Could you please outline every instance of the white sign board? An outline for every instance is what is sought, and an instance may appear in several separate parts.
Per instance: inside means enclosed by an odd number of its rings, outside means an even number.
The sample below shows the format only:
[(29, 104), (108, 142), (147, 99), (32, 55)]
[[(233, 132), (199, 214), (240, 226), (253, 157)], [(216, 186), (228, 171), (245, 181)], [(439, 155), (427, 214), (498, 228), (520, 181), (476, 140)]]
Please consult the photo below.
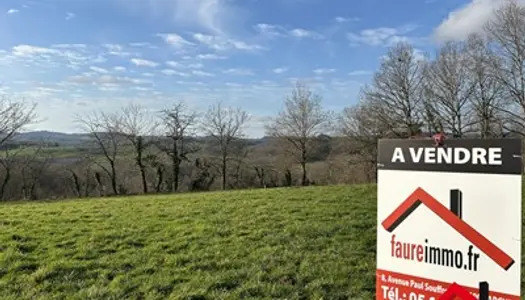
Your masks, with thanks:
[(520, 300), (521, 251), (522, 181), (521, 141), (510, 139), (489, 140), (450, 140), (442, 147), (435, 147), (431, 140), (383, 140), (379, 141), (378, 170), (378, 199), (376, 299), (387, 300), (437, 300), (454, 282), (465, 288), (477, 298), (479, 282), (488, 282), (490, 299)]

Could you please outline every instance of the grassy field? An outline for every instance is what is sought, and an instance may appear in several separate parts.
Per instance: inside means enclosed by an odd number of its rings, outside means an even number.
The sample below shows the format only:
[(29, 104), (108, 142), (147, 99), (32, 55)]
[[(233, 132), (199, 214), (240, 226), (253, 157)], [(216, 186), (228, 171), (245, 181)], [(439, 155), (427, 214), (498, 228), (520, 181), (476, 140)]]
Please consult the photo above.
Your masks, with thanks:
[(49, 203), (0, 204), (0, 299), (283, 299), (374, 299), (376, 197), (375, 186), (362, 186), (352, 187), (336, 186), (332, 187), (293, 188), (160, 196), (83, 200)]
[(158, 196), (63, 201), (65, 202), (15, 203), (0, 204), (0, 299), (344, 299), (367, 300), (374, 299), (375, 265), (376, 193), (375, 185), (254, 190)]

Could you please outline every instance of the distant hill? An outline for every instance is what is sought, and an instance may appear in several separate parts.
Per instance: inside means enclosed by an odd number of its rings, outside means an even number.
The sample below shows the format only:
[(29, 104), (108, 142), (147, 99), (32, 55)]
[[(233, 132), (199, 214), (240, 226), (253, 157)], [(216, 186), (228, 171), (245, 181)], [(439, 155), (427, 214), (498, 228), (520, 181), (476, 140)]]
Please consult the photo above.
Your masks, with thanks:
[[(67, 133), (48, 131), (32, 131), (30, 132), (25, 132), (17, 134), (13, 140), (16, 143), (24, 142), (27, 143), (39, 143), (37, 142), (55, 143), (63, 147), (69, 147), (76, 146), (85, 142), (91, 138), (89, 134), (83, 133)], [(247, 138), (246, 140), (251, 144), (263, 145), (267, 143), (272, 138), (266, 137), (262, 138)], [(199, 137), (195, 139), (206, 142), (210, 140), (212, 137)]]
[(84, 142), (90, 138), (88, 134), (74, 134), (57, 132), (45, 131), (33, 131), (31, 132), (27, 132), (21, 133), (15, 136), (14, 141), (21, 142), (39, 142), (44, 141), (50, 143), (57, 143), (61, 146), (74, 146), (80, 144)]

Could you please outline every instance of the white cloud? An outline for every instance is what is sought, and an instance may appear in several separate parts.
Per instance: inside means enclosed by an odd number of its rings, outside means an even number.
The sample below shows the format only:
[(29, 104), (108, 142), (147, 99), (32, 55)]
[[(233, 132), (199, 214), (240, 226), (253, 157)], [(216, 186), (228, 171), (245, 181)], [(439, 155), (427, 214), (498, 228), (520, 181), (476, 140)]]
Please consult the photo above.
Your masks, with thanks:
[(318, 75), (328, 74), (336, 72), (336, 69), (328, 69), (324, 68), (321, 68), (313, 70), (314, 73)]
[(102, 45), (109, 51), (112, 52), (119, 52), (123, 51), (123, 47), (121, 45), (117, 44), (106, 44)]
[(135, 42), (127, 44), (132, 47), (142, 48), (157, 49), (158, 49), (158, 46), (152, 45), (151, 43), (145, 42)]
[(227, 82), (226, 81), (225, 86), (232, 87), (243, 87), (243, 85), (238, 83), (231, 82)]
[(186, 66), (187, 68), (198, 69), (203, 68), (204, 66), (203, 64), (199, 63), (192, 63), (194, 64), (190, 64)]
[(260, 50), (264, 49), (262, 46), (253, 44), (248, 44), (245, 42), (221, 36), (215, 35), (216, 36), (199, 33), (192, 35), (195, 40), (208, 47), (217, 51), (236, 50), (249, 51)]
[(64, 91), (63, 89), (59, 89), (47, 87), (36, 87), (36, 90), (44, 94), (48, 94), (47, 95), (55, 93), (59, 93)]
[(184, 77), (188, 77), (189, 75), (189, 74), (182, 72), (170, 69), (165, 69), (161, 71), (164, 74), (170, 76), (176, 75)]
[(175, 61), (166, 61), (165, 64), (170, 67), (172, 68), (179, 69), (199, 69), (204, 67), (204, 65), (200, 63), (191, 63), (187, 64)]
[(350, 18), (342, 17), (338, 16), (340, 17), (336, 17), (334, 20), (339, 23), (354, 22), (356, 22), (360, 20), (360, 19), (356, 17)]
[(47, 48), (28, 45), (22, 44), (24, 45), (20, 45), (13, 47), (12, 51), (14, 55), (19, 56), (25, 56), (25, 57), (44, 54), (55, 54), (59, 51), (53, 49)]
[(200, 54), (196, 56), (196, 59), (201, 60), (213, 60), (226, 59), (226, 57), (221, 55), (213, 54)]
[(7, 14), (14, 14), (19, 12), (19, 10), (17, 9), (9, 9), (7, 12)]
[(434, 31), (434, 38), (439, 41), (458, 40), (462, 40), (468, 37), (469, 34), (473, 33), (477, 33), (482, 30), (485, 23), (493, 18), (495, 9), (499, 8), (506, 1), (496, 0), (472, 0), (471, 2), (451, 12), (448, 16)]
[(288, 68), (282, 67), (280, 68), (276, 68), (272, 70), (274, 73), (279, 74), (283, 73), (288, 71)]
[(263, 23), (259, 23), (254, 26), (255, 30), (262, 36), (268, 38), (284, 37), (305, 38), (309, 38), (320, 39), (324, 38), (322, 34), (314, 31), (301, 28), (297, 28), (289, 29), (291, 28), (286, 28), (280, 25), (275, 25)]
[(177, 22), (191, 25), (195, 25), (204, 29), (212, 31), (216, 33), (222, 33), (221, 22), (222, 24), (221, 14), (223, 10), (224, 1), (214, 0), (202, 0), (198, 1), (176, 0), (168, 1), (156, 0), (147, 1), (156, 8), (162, 7), (162, 9), (167, 9), (172, 11), (174, 19)]
[(99, 55), (91, 61), (94, 63), (103, 63), (107, 61), (107, 59), (103, 56)]
[(100, 67), (95, 66), (91, 66), (90, 69), (91, 70), (95, 72), (104, 74), (108, 73), (108, 70), (105, 69)]
[(168, 33), (170, 34), (158, 34), (165, 42), (171, 46), (176, 49), (182, 49), (188, 46), (192, 46), (195, 45), (195, 44), (188, 41), (181, 36), (177, 34), (173, 33)]
[(356, 76), (369, 75), (373, 73), (372, 71), (366, 70), (355, 70), (357, 71), (353, 71), (347, 74), (350, 76)]
[(147, 83), (147, 81), (128, 77), (123, 77), (107, 75), (97, 76), (93, 76), (90, 74), (85, 74), (81, 75), (78, 75), (67, 78), (67, 82), (79, 84), (92, 84), (111, 85), (134, 84), (142, 84)]
[(116, 44), (104, 44), (103, 46), (108, 50), (107, 54), (124, 57), (133, 55), (132, 53), (124, 51), (124, 47), (122, 45)]
[(55, 44), (50, 47), (55, 48), (72, 49), (83, 49), (87, 48), (87, 45), (85, 44)]
[(179, 0), (173, 0), (176, 6), (176, 11), (175, 16), (177, 20), (193, 23), (208, 30), (217, 34), (225, 34), (228, 30), (229, 25), (233, 23), (243, 15), (243, 11), (239, 7), (235, 6), (233, 1), (225, 0), (201, 0), (197, 1)]
[(114, 70), (120, 72), (125, 72), (126, 70), (126, 68), (122, 66), (118, 66), (114, 67)]
[(254, 27), (258, 32), (260, 34), (267, 37), (273, 37), (284, 36), (283, 32), (282, 34), (283, 29), (281, 26), (268, 24), (264, 23), (259, 23), (261, 24), (256, 24)]
[(132, 58), (130, 61), (137, 66), (142, 67), (155, 67), (159, 65), (158, 63), (149, 60), (138, 58)]
[(174, 68), (177, 68), (182, 66), (183, 65), (178, 62), (174, 61), (167, 61), (166, 64), (167, 65)]
[(245, 13), (234, 1), (228, 0), (155, 0), (140, 1), (120, 0), (113, 0), (118, 2), (125, 7), (135, 11), (135, 13), (142, 15), (149, 10), (155, 18), (164, 17), (169, 17), (173, 22), (183, 26), (190, 26), (210, 33), (222, 35), (226, 34), (231, 28), (244, 19)]
[(191, 72), (193, 75), (200, 76), (211, 77), (215, 76), (214, 74), (207, 72), (198, 70), (194, 70)]
[(140, 91), (150, 91), (153, 89), (149, 87), (135, 86), (137, 87), (133, 87), (133, 89)]
[(177, 71), (170, 69), (165, 69), (161, 70), (161, 74), (162, 73), (166, 75), (170, 75), (169, 76), (177, 74)]
[(98, 53), (99, 49), (96, 47), (89, 47), (84, 44), (54, 44), (49, 47), (36, 46), (32, 45), (23, 44), (12, 47), (12, 53), (11, 58), (15, 61), (22, 63), (26, 66), (30, 66), (43, 69), (49, 67), (53, 68), (58, 67), (65, 67), (77, 70), (83, 66), (89, 67), (91, 65), (102, 63), (106, 61), (106, 58)]
[(365, 29), (356, 34), (357, 33), (348, 33), (347, 36), (352, 46), (364, 45), (375, 46), (390, 46), (398, 42), (403, 41), (413, 41), (414, 39), (405, 35), (415, 30), (417, 27), (413, 25), (406, 25), (401, 27), (396, 28), (388, 27), (384, 27)]
[(224, 70), (223, 73), (228, 74), (243, 76), (249, 76), (254, 75), (253, 71), (248, 69), (242, 68), (229, 68), (231, 69)]
[(322, 35), (313, 31), (306, 30), (301, 28), (295, 28), (297, 29), (293, 29), (288, 32), (289, 34), (290, 35), (297, 38), (322, 38)]
[(67, 12), (66, 15), (65, 20), (70, 20), (76, 17), (76, 14), (69, 12)]

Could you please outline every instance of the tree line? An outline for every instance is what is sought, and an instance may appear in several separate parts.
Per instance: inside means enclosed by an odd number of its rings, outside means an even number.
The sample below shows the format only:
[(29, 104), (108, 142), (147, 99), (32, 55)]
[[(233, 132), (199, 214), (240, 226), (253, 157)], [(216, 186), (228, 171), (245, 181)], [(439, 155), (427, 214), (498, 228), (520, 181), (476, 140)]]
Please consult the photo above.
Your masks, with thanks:
[(12, 147), (16, 135), (29, 125), (38, 121), (34, 105), (6, 98), (0, 99), (0, 148), (4, 154), (0, 157), (0, 200), (82, 197), (161, 193), (320, 184), (343, 184), (375, 181), (377, 142), (379, 138), (423, 138), (442, 131), (452, 138), (478, 137), (483, 139), (525, 135), (525, 7), (516, 1), (506, 1), (479, 33), (473, 34), (464, 41), (454, 41), (441, 44), (433, 55), (421, 56), (410, 43), (401, 42), (391, 47), (381, 62), (370, 83), (362, 88), (357, 104), (349, 106), (339, 113), (323, 109), (322, 97), (302, 82), (297, 82), (284, 101), (283, 109), (266, 124), (267, 137), (259, 140), (248, 139), (243, 135), (251, 116), (241, 108), (224, 106), (220, 101), (212, 105), (206, 112), (197, 112), (181, 102), (154, 113), (139, 105), (131, 104), (114, 113), (98, 111), (76, 117), (76, 121), (90, 137), (75, 157), (61, 157), (59, 153), (46, 151), (46, 143), (29, 147)]
[(344, 110), (342, 117), (342, 132), (354, 140), (350, 152), (369, 164), (370, 169), (375, 170), (378, 138), (411, 138), (430, 135), (437, 132), (444, 132), (451, 138), (477, 137), (482, 138), (522, 137), (525, 133), (525, 7), (517, 1), (506, 1), (501, 7), (494, 11), (494, 17), (485, 24), (481, 33), (472, 34), (464, 41), (452, 41), (441, 44), (432, 58), (419, 56), (410, 44), (400, 43), (390, 49), (373, 78), (372, 82), (362, 90), (359, 103)]

